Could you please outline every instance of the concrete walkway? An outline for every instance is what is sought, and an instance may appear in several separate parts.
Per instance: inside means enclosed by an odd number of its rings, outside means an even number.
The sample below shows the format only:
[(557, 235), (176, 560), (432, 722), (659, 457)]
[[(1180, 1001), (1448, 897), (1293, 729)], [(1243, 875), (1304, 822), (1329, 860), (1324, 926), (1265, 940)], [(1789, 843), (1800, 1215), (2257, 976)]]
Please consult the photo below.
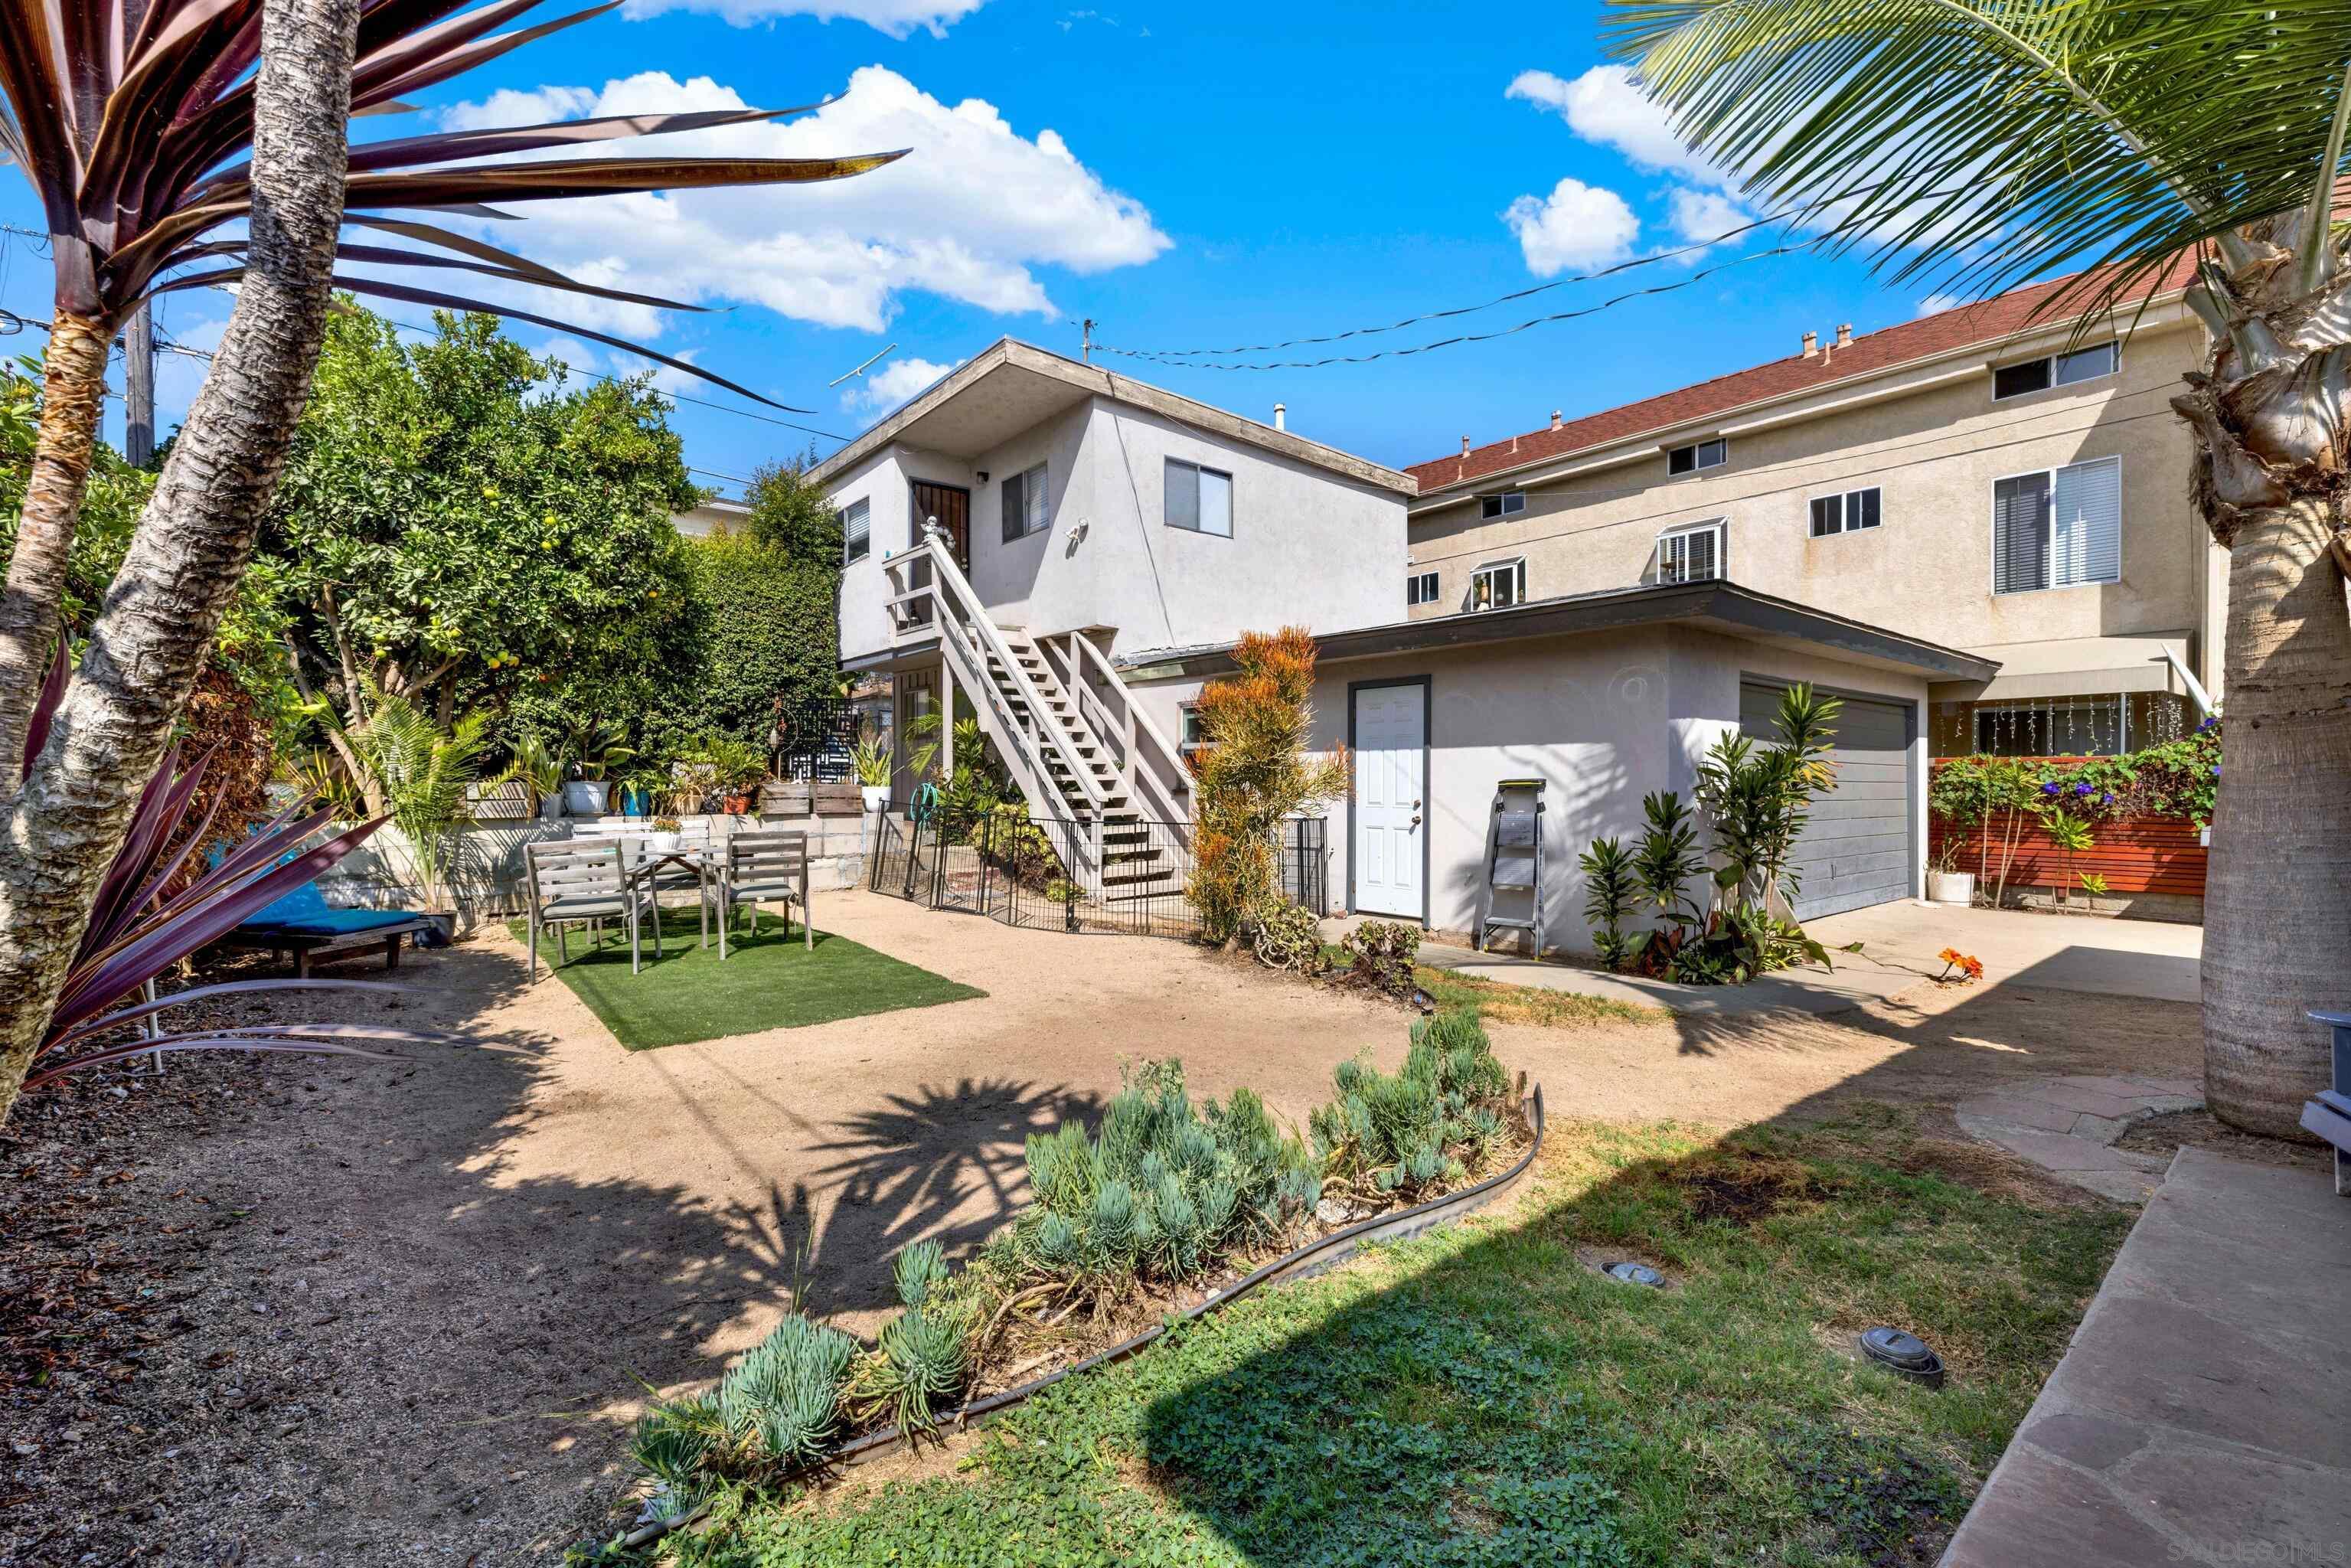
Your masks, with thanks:
[(2351, 1296), (2351, 1207), (2317, 1172), (2256, 1166), (2183, 1148), (2116, 1259), (2078, 1332), (1942, 1559), (1942, 1568), (2141, 1568), (2155, 1563), (2351, 1563), (2351, 1378), (2343, 1375), (2342, 1331)]
[[(1832, 950), (1834, 970), (1781, 971), (1737, 987), (1694, 987), (1618, 975), (1578, 965), (1543, 962), (1426, 943), (1420, 952), (1424, 963), (1480, 978), (1573, 992), (1681, 1012), (1728, 1016), (1776, 1011), (1828, 1013), (1893, 997), (1931, 981), (1945, 967), (1936, 955), (1948, 946), (1982, 959), (1986, 982), (2196, 1003), (2202, 930), (2195, 925), (1957, 907), (1905, 901), (1808, 922), (1808, 932)], [(1836, 951), (1856, 941), (1859, 953)]]
[(2146, 1200), (2162, 1180), (2168, 1163), (2162, 1156), (2113, 1146), (2133, 1123), (2158, 1113), (2196, 1109), (2204, 1104), (2200, 1085), (2192, 1080), (2111, 1075), (2074, 1075), (2023, 1081), (2001, 1090), (1963, 1100), (1955, 1107), (1955, 1119), (1963, 1133), (1996, 1145), (2073, 1183), (2118, 1201), (2136, 1204)]

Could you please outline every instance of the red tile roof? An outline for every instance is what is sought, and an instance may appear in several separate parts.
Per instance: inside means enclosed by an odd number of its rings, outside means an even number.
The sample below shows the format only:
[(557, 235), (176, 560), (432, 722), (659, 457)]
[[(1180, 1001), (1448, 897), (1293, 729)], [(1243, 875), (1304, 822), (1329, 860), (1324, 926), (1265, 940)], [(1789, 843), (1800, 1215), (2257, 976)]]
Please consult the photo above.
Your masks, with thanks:
[[(1977, 343), (1991, 344), (2022, 330), (2062, 321), (2063, 310), (2042, 320), (2033, 317), (2034, 308), (2069, 280), (2058, 278), (1857, 337), (1848, 346), (1809, 358), (1797, 354), (1628, 404), (1405, 468), (1418, 482), (1421, 496), (1505, 470), (1605, 445), (1651, 431), (1661, 431), (1744, 406), (1877, 372)], [(2155, 293), (2183, 287), (2192, 275), (2192, 262), (2184, 258), (2149, 287)]]

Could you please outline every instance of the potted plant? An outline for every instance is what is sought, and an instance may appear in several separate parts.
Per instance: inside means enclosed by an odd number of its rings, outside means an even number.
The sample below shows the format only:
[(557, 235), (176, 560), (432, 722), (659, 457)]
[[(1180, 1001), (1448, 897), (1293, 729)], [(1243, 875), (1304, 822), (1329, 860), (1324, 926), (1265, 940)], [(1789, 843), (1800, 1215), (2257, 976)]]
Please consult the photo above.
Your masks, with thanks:
[(862, 729), (852, 750), (852, 764), (865, 811), (878, 811), (886, 807), (889, 800), (893, 771), (892, 749), (875, 727), (869, 725)]
[(1931, 903), (1966, 906), (1972, 904), (1975, 886), (1975, 874), (1958, 870), (1958, 859), (1962, 846), (1959, 838), (1948, 834), (1936, 852), (1928, 873), (1928, 896)]
[(768, 772), (766, 753), (750, 743), (722, 735), (713, 735), (701, 748), (713, 775), (714, 787), (720, 799), (722, 810), (728, 814), (743, 814), (750, 811), (753, 796)]
[(669, 780), (669, 770), (663, 767), (644, 765), (632, 769), (620, 781), (620, 808), (623, 817), (642, 819), (653, 815), (656, 806), (656, 796)]
[(709, 801), (718, 789), (716, 769), (709, 758), (697, 747), (683, 755), (672, 765), (665, 804), (667, 813), (674, 817), (700, 814), (709, 810)]
[(679, 820), (674, 816), (664, 815), (653, 819), (652, 825), (653, 830), (648, 839), (648, 852), (656, 855), (675, 852), (680, 846), (682, 827)]
[(538, 734), (526, 731), (514, 744), (508, 765), (499, 782), (515, 781), (523, 787), (534, 803), (538, 817), (553, 821), (562, 815), (564, 782), (562, 764)]
[(614, 768), (634, 757), (634, 750), (620, 743), (617, 737), (600, 717), (589, 715), (572, 722), (567, 737), (570, 778), (564, 789), (567, 807), (576, 815), (601, 816), (609, 806), (608, 773)]

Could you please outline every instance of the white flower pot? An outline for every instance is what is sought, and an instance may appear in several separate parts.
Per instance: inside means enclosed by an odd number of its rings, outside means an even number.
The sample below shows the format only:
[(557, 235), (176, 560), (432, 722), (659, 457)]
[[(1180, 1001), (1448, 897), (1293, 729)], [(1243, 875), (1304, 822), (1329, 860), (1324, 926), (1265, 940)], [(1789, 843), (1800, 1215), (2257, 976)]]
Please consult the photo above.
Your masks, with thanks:
[(870, 812), (881, 810), (886, 807), (890, 797), (890, 787), (886, 785), (862, 785), (861, 791), (864, 810)]
[(568, 781), (564, 788), (564, 800), (569, 810), (575, 816), (601, 816), (605, 813), (608, 802), (608, 783), (602, 780), (576, 779)]
[(1967, 906), (1972, 904), (1975, 883), (1974, 873), (1930, 871), (1928, 874), (1928, 900), (1936, 904)]
[(681, 836), (678, 832), (662, 831), (649, 835), (647, 842), (649, 852), (657, 855), (675, 852), (680, 847)]

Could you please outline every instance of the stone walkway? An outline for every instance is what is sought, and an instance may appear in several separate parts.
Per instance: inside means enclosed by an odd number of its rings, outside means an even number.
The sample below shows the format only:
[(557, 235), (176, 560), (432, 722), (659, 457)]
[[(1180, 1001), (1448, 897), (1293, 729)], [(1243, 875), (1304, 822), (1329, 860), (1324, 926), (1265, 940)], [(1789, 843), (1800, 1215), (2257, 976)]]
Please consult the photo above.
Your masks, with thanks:
[(2126, 1240), (2071, 1344), (1941, 1560), (1941, 1568), (2139, 1568), (2160, 1563), (2320, 1565), (2351, 1563), (2351, 1379), (2341, 1375), (2342, 1331), (2351, 1296), (2351, 1201), (2335, 1196), (2325, 1176), (2311, 1170), (2258, 1166), (2183, 1148)]
[(2164, 1157), (2112, 1146), (2132, 1123), (2158, 1113), (2196, 1109), (2204, 1103), (2200, 1085), (2190, 1080), (2117, 1075), (2060, 1077), (2020, 1083), (1961, 1102), (1955, 1109), (1956, 1121), (1966, 1134), (1990, 1142), (2071, 1182), (2121, 1202), (2137, 1203), (2147, 1200), (2163, 1179), (2168, 1163)]

